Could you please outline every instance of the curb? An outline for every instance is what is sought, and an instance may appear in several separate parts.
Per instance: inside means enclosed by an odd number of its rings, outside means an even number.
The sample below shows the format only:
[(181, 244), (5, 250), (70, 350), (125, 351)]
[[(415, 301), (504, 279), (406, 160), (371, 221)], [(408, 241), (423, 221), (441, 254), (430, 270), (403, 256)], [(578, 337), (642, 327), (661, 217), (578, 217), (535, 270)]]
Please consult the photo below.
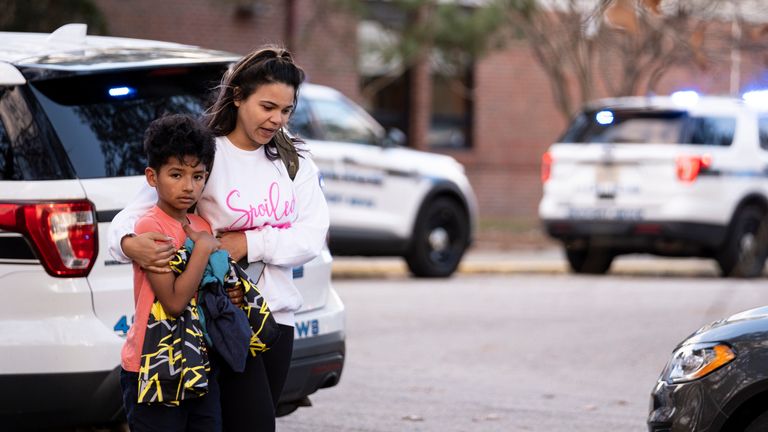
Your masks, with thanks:
[[(459, 266), (456, 274), (469, 275), (506, 275), (525, 274), (534, 275), (571, 274), (567, 264), (564, 259), (547, 251), (536, 253), (509, 251), (510, 252), (468, 254)], [(682, 259), (653, 257), (641, 255), (616, 258), (609, 275), (634, 276), (714, 277), (719, 277), (719, 272), (713, 260), (689, 258)], [(395, 257), (335, 257), (332, 266), (332, 274), (334, 278), (370, 278), (409, 277), (410, 273), (403, 259)]]

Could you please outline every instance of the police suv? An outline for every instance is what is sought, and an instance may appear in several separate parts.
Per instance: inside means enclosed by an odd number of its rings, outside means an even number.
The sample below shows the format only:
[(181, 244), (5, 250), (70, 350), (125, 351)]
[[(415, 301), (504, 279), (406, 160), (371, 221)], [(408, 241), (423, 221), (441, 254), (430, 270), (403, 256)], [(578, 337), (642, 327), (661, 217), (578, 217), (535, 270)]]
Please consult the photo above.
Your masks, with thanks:
[(616, 255), (632, 253), (650, 253), (665, 256), (708, 257), (716, 260), (724, 277), (756, 277), (762, 273), (768, 251), (768, 235), (765, 222), (768, 211), (768, 107), (765, 92), (746, 93), (743, 99), (699, 96), (696, 92), (684, 91), (665, 97), (635, 97), (601, 100), (589, 105), (578, 115), (560, 140), (544, 154), (542, 164), (543, 195), (538, 212), (549, 235), (562, 241), (571, 270), (580, 273), (606, 273)]
[(334, 255), (403, 256), (415, 277), (447, 277), (455, 271), (465, 251), (471, 242), (477, 215), (477, 205), (474, 193), (460, 163), (448, 156), (418, 151), (401, 146), (405, 136), (395, 130), (387, 131), (360, 107), (335, 90), (327, 87), (308, 84), (302, 86), (298, 105), (290, 123), (290, 130), (307, 141), (326, 184), (326, 196), (330, 212), (330, 248)]
[[(86, 36), (85, 25), (66, 25), (52, 34), (0, 33), (0, 297), (0, 429), (116, 423), (123, 417), (118, 375), (121, 347), (133, 318), (132, 268), (112, 260), (107, 252), (106, 233), (112, 217), (130, 201), (144, 180), (143, 132), (150, 121), (167, 112), (200, 113), (228, 65), (238, 57), (232, 54), (176, 44), (143, 40)], [(339, 382), (345, 357), (345, 308), (331, 284), (331, 255), (326, 249), (317, 259), (292, 271), (305, 302), (296, 316), (294, 355), (281, 406), (282, 414), (307, 403), (306, 395)]]

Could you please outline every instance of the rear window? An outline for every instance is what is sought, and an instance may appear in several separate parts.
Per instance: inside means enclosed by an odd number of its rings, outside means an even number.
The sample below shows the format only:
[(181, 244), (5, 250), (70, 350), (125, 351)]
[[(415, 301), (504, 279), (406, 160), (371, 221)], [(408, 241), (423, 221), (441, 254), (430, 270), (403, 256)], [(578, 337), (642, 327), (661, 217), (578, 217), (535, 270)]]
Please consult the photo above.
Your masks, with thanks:
[(142, 143), (145, 129), (151, 121), (167, 113), (182, 113), (201, 114), (207, 105), (214, 89), (225, 69), (225, 65), (208, 65), (201, 67), (178, 67), (77, 76), (33, 82), (33, 93), (42, 106), (54, 128), (79, 178), (95, 178), (138, 175), (143, 174), (146, 162)]
[(30, 110), (21, 85), (8, 88), (0, 87), (0, 180), (50, 180), (67, 179), (75, 177), (68, 164), (66, 158), (57, 148), (55, 135), (38, 111)]
[(736, 117), (724, 117), (690, 116), (685, 111), (637, 111), (606, 109), (584, 112), (575, 119), (560, 141), (571, 143), (651, 144), (682, 144), (724, 146), (731, 146), (736, 125)]

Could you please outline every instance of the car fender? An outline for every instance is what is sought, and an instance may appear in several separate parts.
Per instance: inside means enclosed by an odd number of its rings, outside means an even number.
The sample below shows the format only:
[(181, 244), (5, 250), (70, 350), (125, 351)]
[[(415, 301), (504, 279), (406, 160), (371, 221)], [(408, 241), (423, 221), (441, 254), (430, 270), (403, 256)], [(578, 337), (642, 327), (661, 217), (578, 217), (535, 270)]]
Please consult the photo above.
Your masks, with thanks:
[(748, 410), (751, 405), (759, 405), (764, 411), (765, 402), (768, 401), (768, 376), (764, 376), (743, 388), (731, 396), (720, 408), (724, 416), (718, 417), (722, 424), (713, 424), (712, 430), (719, 430), (725, 425), (737, 420), (740, 410), (744, 409)]

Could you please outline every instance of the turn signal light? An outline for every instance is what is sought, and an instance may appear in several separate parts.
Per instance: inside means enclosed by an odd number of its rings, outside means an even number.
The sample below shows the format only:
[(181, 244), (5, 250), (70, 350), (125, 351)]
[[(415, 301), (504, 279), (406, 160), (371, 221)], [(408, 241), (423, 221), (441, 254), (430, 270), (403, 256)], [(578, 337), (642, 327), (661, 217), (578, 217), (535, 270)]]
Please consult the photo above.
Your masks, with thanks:
[(97, 228), (94, 207), (90, 201), (83, 201), (23, 203), (0, 203), (0, 229), (22, 234), (29, 240), (46, 271), (51, 275), (57, 277), (78, 277), (87, 276), (93, 266), (98, 251)]
[(550, 152), (546, 152), (542, 155), (541, 164), (541, 179), (542, 183), (546, 183), (549, 179), (551, 175), (551, 172), (553, 160)]
[(681, 156), (676, 159), (676, 171), (678, 179), (684, 182), (690, 183), (695, 181), (699, 174), (711, 166), (712, 160), (710, 155), (694, 155), (690, 156)]

